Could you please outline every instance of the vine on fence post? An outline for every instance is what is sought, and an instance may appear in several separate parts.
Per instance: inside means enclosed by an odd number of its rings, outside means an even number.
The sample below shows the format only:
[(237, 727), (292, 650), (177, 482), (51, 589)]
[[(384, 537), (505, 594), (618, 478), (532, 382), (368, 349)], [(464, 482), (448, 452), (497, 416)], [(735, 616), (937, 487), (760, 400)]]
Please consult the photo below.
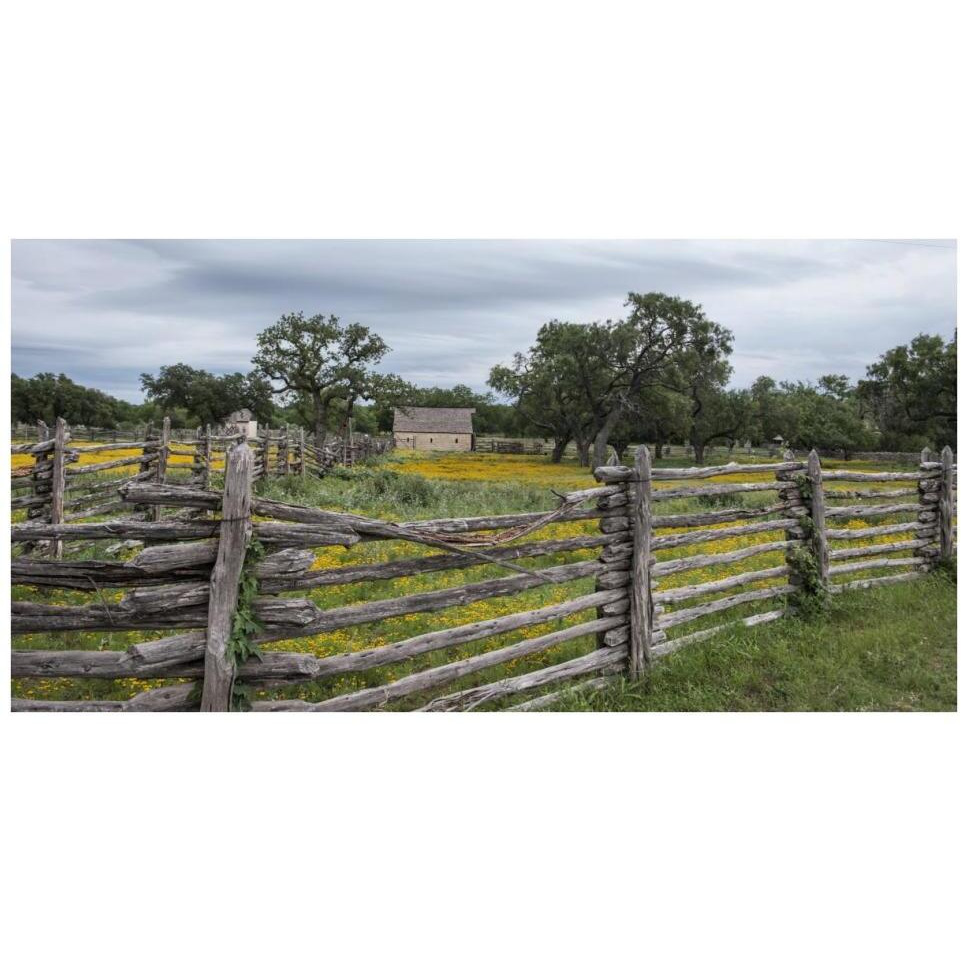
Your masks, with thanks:
[(263, 544), (253, 535), (246, 550), (238, 586), (238, 598), (225, 651), (226, 659), (234, 669), (234, 677), (231, 689), (231, 711), (246, 711), (251, 709), (250, 690), (246, 685), (236, 680), (236, 670), (252, 656), (262, 661), (262, 653), (253, 638), (264, 626), (256, 617), (253, 606), (258, 594), (259, 586), (255, 573), (255, 566), (266, 554)]
[(789, 478), (794, 481), (796, 495), (793, 499), (800, 508), (797, 519), (802, 534), (788, 537), (791, 541), (787, 554), (787, 562), (791, 569), (789, 582), (800, 589), (789, 597), (789, 602), (797, 614), (804, 617), (814, 616), (825, 611), (829, 603), (828, 580), (828, 556), (825, 530), (823, 493), (820, 464), (817, 452), (812, 450), (809, 455), (807, 473), (798, 470)]

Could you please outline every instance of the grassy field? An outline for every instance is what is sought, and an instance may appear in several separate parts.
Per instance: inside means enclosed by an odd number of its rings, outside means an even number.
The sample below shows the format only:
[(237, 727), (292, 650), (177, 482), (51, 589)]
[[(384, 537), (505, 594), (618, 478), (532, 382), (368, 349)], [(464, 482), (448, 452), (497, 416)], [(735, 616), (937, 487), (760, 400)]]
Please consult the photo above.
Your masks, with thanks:
[[(541, 510), (557, 506), (554, 492), (596, 486), (589, 470), (568, 461), (553, 465), (544, 457), (476, 454), (433, 455), (400, 451), (370, 466), (334, 471), (322, 480), (293, 477), (260, 482), (260, 494), (277, 499), (396, 520), (482, 515)], [(410, 615), (311, 637), (271, 644), (271, 649), (324, 655), (366, 649), (422, 633), (542, 606), (592, 591), (593, 577), (558, 585), (547, 585), (517, 595), (431, 613)], [(546, 624), (418, 658), (415, 662), (295, 687), (263, 696), (300, 697), (316, 700), (374, 684), (386, 683), (407, 673), (500, 647), (513, 641), (546, 633), (558, 625)], [(481, 566), (467, 570), (442, 572), (389, 581), (329, 586), (302, 593), (324, 609), (405, 594), (444, 588), (507, 574), (503, 567)], [(163, 682), (137, 680), (107, 681), (48, 679), (14, 681), (14, 696), (61, 698), (123, 698)], [(123, 649), (133, 642), (161, 636), (160, 632), (99, 633), (20, 636), (13, 640), (18, 649)], [(317, 549), (315, 568), (372, 563), (432, 553), (430, 549), (402, 542), (370, 542), (350, 548)], [(594, 649), (594, 639), (589, 637), (465, 679), (458, 687), (473, 686), (521, 670), (530, 671)], [(698, 499), (678, 499), (654, 504), (658, 513), (680, 513), (726, 506), (759, 506), (774, 501), (773, 491)], [(715, 569), (700, 569), (661, 579), (661, 587), (670, 588), (778, 565), (780, 553), (769, 553)], [(661, 560), (696, 553), (719, 553), (754, 543), (784, 539), (780, 531), (731, 538), (658, 553)], [(660, 678), (710, 651), (741, 642), (725, 636), (673, 656), (654, 672)], [(90, 595), (15, 587), (13, 599), (72, 604), (91, 602)], [(543, 528), (524, 540), (547, 539), (597, 532), (595, 520)], [(838, 612), (857, 604), (869, 606), (885, 592), (913, 598), (917, 583), (838, 600)], [(756, 630), (752, 637), (780, 637), (793, 631), (806, 638), (821, 626), (782, 622)], [(521, 561), (526, 568), (540, 567), (596, 557), (595, 549)], [(897, 621), (908, 639), (925, 617), (913, 608)], [(710, 709), (699, 687), (691, 688), (690, 709)], [(620, 690), (625, 708), (639, 709), (635, 692)], [(769, 603), (738, 608), (740, 617), (771, 607)], [(724, 614), (698, 621), (697, 629), (729, 618)], [(745, 482), (771, 479), (760, 472), (737, 477)], [(89, 548), (76, 557), (103, 557), (101, 548)], [(171, 463), (170, 480), (177, 482), (180, 459)], [(677, 700), (648, 709), (681, 709)], [(877, 543), (898, 539), (896, 535), (858, 542)], [(102, 592), (106, 600), (120, 599), (120, 592)], [(578, 701), (573, 707), (589, 707), (594, 701)], [(594, 612), (584, 612), (578, 619), (591, 620)], [(685, 466), (685, 460), (658, 463)], [(685, 634), (690, 628), (682, 625), (674, 633)], [(408, 699), (397, 707), (417, 706)], [(744, 589), (768, 585), (763, 580)], [(111, 460), (125, 452), (109, 452)], [(102, 481), (103, 473), (87, 476)], [(866, 526), (861, 520), (849, 526)]]
[(806, 622), (787, 618), (754, 628), (734, 627), (659, 662), (649, 676), (634, 684), (618, 681), (606, 690), (566, 696), (546, 709), (570, 711), (956, 711), (957, 703), (956, 583), (952, 577), (937, 573), (915, 582), (892, 585), (872, 591), (857, 591), (835, 598), (830, 614)]

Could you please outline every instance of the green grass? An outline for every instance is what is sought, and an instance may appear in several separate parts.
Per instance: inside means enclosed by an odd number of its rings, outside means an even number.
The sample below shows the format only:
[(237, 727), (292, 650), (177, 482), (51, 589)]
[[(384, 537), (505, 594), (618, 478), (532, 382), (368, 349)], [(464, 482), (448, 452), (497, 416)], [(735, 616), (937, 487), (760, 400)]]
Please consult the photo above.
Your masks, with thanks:
[(810, 622), (789, 618), (754, 628), (735, 627), (674, 654), (659, 663), (639, 682), (616, 681), (608, 688), (580, 695), (573, 693), (550, 705), (551, 710), (572, 711), (956, 711), (957, 703), (956, 584), (951, 576), (939, 573), (910, 582), (835, 596), (829, 614)]

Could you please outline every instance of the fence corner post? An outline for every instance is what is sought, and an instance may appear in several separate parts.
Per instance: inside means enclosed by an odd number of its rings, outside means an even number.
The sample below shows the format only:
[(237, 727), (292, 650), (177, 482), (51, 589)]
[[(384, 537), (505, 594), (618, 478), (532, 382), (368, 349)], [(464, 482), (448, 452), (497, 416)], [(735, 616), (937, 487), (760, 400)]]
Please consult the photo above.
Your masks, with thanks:
[(942, 561), (950, 560), (953, 552), (953, 529), (952, 522), (954, 511), (954, 461), (952, 449), (946, 445), (941, 452), (941, 484), (938, 505), (939, 539), (939, 556)]
[(635, 468), (634, 497), (632, 506), (633, 520), (633, 544), (630, 587), (629, 675), (635, 681), (644, 669), (650, 667), (653, 630), (653, 607), (651, 577), (652, 512), (651, 507), (651, 461), (649, 449), (640, 443), (635, 454)]
[(816, 450), (812, 449), (809, 454), (807, 462), (807, 475), (810, 486), (810, 519), (812, 524), (811, 547), (818, 568), (818, 578), (822, 587), (827, 589), (829, 578), (829, 561), (826, 528), (824, 495), (821, 465), (819, 456)]
[(253, 453), (249, 445), (242, 439), (227, 453), (221, 524), (217, 558), (211, 575), (201, 711), (229, 711), (235, 669), (228, 656), (228, 643), (239, 594), (239, 585), (246, 553), (252, 530), (251, 514)]

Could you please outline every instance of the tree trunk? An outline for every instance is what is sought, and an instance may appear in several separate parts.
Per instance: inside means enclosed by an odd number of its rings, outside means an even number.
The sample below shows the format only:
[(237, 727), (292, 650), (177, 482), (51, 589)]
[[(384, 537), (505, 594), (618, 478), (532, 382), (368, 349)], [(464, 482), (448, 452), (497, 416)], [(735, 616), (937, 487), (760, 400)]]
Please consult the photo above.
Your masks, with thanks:
[(695, 464), (703, 467), (705, 455), (705, 443), (693, 443), (693, 447), (695, 456)]
[(660, 460), (663, 456), (663, 444), (660, 440), (655, 443), (655, 449), (654, 456), (655, 460)]
[(326, 442), (326, 409), (319, 400), (314, 399), (314, 420), (315, 446), (321, 450)]
[(570, 437), (555, 437), (554, 442), (554, 448), (551, 455), (551, 461), (554, 463), (560, 463), (570, 442)]
[(620, 405), (615, 405), (608, 414), (594, 438), (593, 469), (606, 465), (608, 438), (619, 421), (622, 411)]
[(575, 442), (578, 454), (579, 466), (590, 466), (590, 440), (583, 438), (576, 438)]

